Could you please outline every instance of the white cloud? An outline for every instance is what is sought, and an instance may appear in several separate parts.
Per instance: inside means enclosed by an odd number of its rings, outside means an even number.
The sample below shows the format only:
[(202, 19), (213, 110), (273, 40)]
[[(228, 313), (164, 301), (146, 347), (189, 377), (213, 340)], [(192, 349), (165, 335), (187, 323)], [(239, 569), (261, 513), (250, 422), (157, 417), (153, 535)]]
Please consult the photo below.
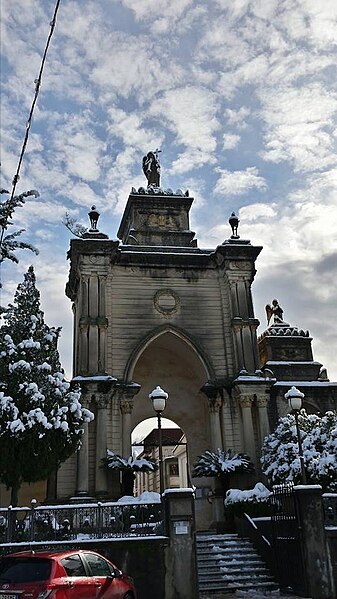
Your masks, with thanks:
[(170, 171), (171, 174), (183, 174), (206, 164), (213, 164), (217, 161), (210, 153), (201, 149), (196, 148), (192, 148), (178, 154), (177, 159), (173, 161)]
[(250, 109), (245, 106), (242, 106), (238, 109), (231, 109), (227, 108), (225, 111), (225, 117), (229, 125), (236, 126), (241, 129), (247, 127), (245, 120), (250, 114)]
[(136, 149), (140, 150), (144, 153), (146, 149), (154, 149), (162, 144), (163, 138), (163, 133), (153, 128), (149, 128), (144, 125), (144, 120), (146, 117), (146, 113), (142, 114), (138, 113), (135, 111), (128, 113), (120, 109), (114, 107), (107, 110), (110, 123), (109, 122), (108, 130), (111, 135), (119, 137), (123, 142), (125, 146), (131, 146)]
[(239, 143), (240, 139), (240, 136), (235, 134), (231, 134), (225, 133), (223, 136), (223, 148), (224, 150), (228, 150), (236, 148)]
[(105, 143), (97, 137), (93, 130), (90, 115), (86, 113), (76, 115), (68, 115), (63, 124), (53, 131), (51, 142), (59, 163), (63, 163), (69, 175), (79, 177), (85, 181), (95, 181), (101, 176), (100, 159), (105, 149)]
[[(69, 234), (58, 221), (66, 209), (86, 222), (89, 207), (95, 203), (102, 214), (99, 228), (114, 238), (131, 188), (146, 184), (140, 165), (144, 153), (158, 146), (162, 148), (162, 186), (188, 189), (197, 198), (191, 213), (192, 228), (202, 244), (212, 247), (230, 236), (228, 197), (233, 196), (233, 208), (238, 212), (241, 196), (245, 201), (239, 213), (241, 238), (250, 238), (254, 244), (264, 245), (253, 290), (257, 312), (264, 320), (263, 307), (276, 293), (293, 323), (314, 330), (320, 354), (314, 357), (331, 360), (325, 348), (337, 335), (334, 317), (336, 289), (332, 273), (336, 250), (336, 90), (335, 86), (337, 6), (336, 0), (213, 0), (203, 3), (181, 0), (99, 0), (91, 1), (70, 0), (61, 4), (33, 120), (30, 140), (22, 165), (19, 191), (36, 187), (41, 193), (39, 200), (23, 208), (17, 222), (27, 226), (27, 237), (41, 248), (40, 257), (22, 255), (22, 263), (13, 269), (16, 277), (34, 259), (48, 322), (57, 324), (60, 315), (67, 340), (60, 343), (70, 371), (71, 313), (69, 301), (63, 297), (67, 266), (64, 259)], [(2, 159), (5, 186), (10, 184), (18, 159), (53, 7), (40, 0), (13, 0), (3, 7), (3, 40)], [(243, 130), (240, 151), (227, 152), (236, 148)]]
[(276, 162), (287, 160), (292, 162), (296, 171), (302, 171), (313, 170), (328, 166), (336, 162), (336, 155), (333, 148), (334, 141), (331, 129), (333, 129), (333, 117), (337, 111), (337, 95), (325, 89), (322, 85), (314, 84), (297, 89), (287, 87), (276, 90), (266, 90), (260, 93), (262, 105), (261, 115), (265, 122), (266, 130), (265, 141), (267, 150), (260, 152), (264, 159)]
[(151, 26), (156, 33), (164, 33), (174, 28), (175, 23), (179, 22), (188, 8), (192, 6), (194, 0), (158, 0), (154, 3), (150, 0), (120, 0), (125, 6), (133, 11), (137, 20), (145, 21), (151, 23)]
[(216, 194), (229, 195), (241, 195), (252, 189), (256, 189), (265, 190), (267, 186), (265, 179), (259, 175), (257, 167), (249, 167), (241, 171), (230, 171), (225, 169), (217, 168), (215, 169), (220, 175), (215, 186), (214, 191)]
[[(213, 92), (204, 88), (192, 86), (173, 89), (165, 93), (151, 108), (151, 114), (162, 120), (170, 130), (174, 132), (176, 136), (176, 143), (181, 144), (189, 148), (190, 155), (195, 156), (195, 166), (211, 161), (212, 154), (216, 148), (216, 140), (215, 133), (220, 128), (220, 124), (217, 118), (217, 97)], [(179, 164), (182, 161), (181, 156), (174, 168), (181, 172), (181, 168)], [(189, 158), (184, 156), (183, 163), (186, 167), (189, 163)]]

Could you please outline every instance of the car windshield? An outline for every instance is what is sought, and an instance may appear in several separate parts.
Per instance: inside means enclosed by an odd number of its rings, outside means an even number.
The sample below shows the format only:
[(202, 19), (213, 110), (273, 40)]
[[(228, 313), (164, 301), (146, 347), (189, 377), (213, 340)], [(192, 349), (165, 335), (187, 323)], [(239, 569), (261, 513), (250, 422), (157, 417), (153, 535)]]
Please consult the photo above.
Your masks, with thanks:
[(50, 576), (51, 568), (51, 560), (43, 558), (15, 557), (5, 557), (0, 560), (0, 582), (5, 581), (5, 582), (14, 583), (39, 582), (47, 580)]

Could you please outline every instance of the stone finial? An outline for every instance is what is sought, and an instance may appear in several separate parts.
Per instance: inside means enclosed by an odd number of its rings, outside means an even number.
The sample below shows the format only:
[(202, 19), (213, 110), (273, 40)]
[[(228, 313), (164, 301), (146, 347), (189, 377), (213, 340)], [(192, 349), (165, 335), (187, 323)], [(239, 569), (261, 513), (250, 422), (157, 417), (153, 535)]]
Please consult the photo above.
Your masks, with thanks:
[(90, 232), (98, 232), (98, 230), (97, 226), (100, 215), (100, 213), (96, 210), (96, 206), (94, 204), (91, 208), (91, 210), (88, 214), (90, 222)]
[(283, 317), (283, 310), (279, 304), (277, 299), (273, 299), (271, 303), (272, 304), (267, 304), (265, 308), (267, 317), (267, 325), (269, 326), (272, 316), (274, 324), (282, 323), (284, 322)]
[(240, 236), (238, 234), (238, 225), (240, 221), (238, 217), (236, 216), (235, 212), (232, 212), (230, 217), (229, 219), (229, 223), (232, 229), (232, 234), (231, 238), (234, 239), (239, 239)]
[(160, 150), (158, 148), (154, 151), (150, 151), (147, 155), (143, 157), (142, 165), (143, 171), (147, 179), (148, 183), (148, 187), (152, 186), (156, 187), (160, 187), (160, 169), (159, 154)]

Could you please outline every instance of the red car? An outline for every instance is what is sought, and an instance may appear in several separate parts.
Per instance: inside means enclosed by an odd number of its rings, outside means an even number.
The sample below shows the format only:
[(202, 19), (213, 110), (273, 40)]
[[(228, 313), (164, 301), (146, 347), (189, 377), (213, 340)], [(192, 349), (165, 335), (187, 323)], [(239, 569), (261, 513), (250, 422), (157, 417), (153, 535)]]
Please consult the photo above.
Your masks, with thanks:
[(136, 599), (136, 591), (132, 579), (122, 572), (108, 560), (97, 553), (85, 550), (70, 550), (57, 552), (41, 552), (27, 551), (5, 556), (0, 559), (0, 599), (119, 599)]

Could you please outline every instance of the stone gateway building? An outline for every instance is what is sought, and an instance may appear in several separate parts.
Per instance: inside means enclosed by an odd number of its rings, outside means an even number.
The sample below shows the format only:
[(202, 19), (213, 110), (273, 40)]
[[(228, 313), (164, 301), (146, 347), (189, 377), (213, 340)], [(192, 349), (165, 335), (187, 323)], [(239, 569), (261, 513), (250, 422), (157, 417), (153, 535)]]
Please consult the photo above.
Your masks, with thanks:
[[(189, 467), (204, 450), (221, 448), (247, 452), (258, 468), (259, 451), (264, 437), (279, 415), (288, 410), (283, 394), (295, 383), (304, 392), (309, 410), (324, 410), (336, 406), (337, 386), (329, 382), (319, 363), (313, 362), (309, 333), (290, 326), (274, 314), (274, 323), (257, 339), (256, 330), (259, 323), (254, 314), (251, 289), (255, 274), (255, 260), (262, 250), (237, 235), (238, 220), (233, 213), (230, 220), (232, 235), (215, 249), (200, 249), (189, 224), (189, 213), (194, 199), (180, 190), (174, 192), (151, 184), (146, 188), (132, 189), (118, 231), (119, 241), (109, 239), (97, 229), (98, 214), (94, 207), (90, 214), (91, 228), (83, 239), (72, 239), (69, 253), (70, 271), (66, 292), (73, 304), (74, 324), (74, 380), (81, 384), (83, 402), (95, 412), (95, 421), (87, 426), (80, 451), (61, 467), (57, 479), (57, 498), (82, 497), (118, 498), (120, 494), (119, 476), (100, 467), (108, 449), (125, 457), (131, 455), (131, 433), (138, 424), (155, 414), (148, 394), (159, 384), (169, 395), (164, 416), (174, 421), (186, 435)], [(214, 518), (211, 504), (206, 500), (213, 482), (209, 479), (192, 479), (196, 489), (196, 508), (198, 525), (207, 527)]]

